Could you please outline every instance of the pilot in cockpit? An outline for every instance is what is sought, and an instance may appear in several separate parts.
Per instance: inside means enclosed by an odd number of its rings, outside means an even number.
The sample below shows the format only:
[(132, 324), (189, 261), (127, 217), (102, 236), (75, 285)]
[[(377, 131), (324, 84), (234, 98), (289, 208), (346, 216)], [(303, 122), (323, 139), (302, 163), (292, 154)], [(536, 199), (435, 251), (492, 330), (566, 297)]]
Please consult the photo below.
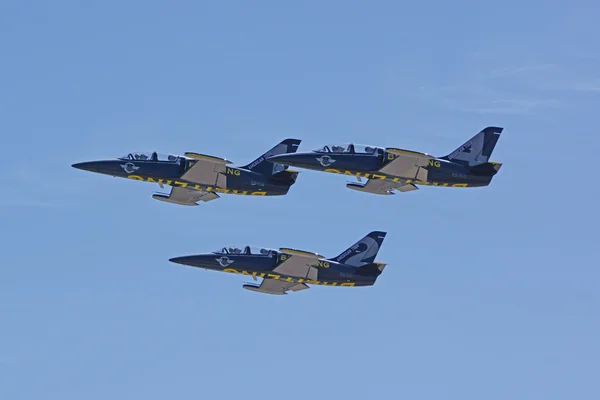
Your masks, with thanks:
[(333, 145), (332, 148), (332, 152), (343, 152), (344, 150), (345, 149), (341, 146), (339, 146)]

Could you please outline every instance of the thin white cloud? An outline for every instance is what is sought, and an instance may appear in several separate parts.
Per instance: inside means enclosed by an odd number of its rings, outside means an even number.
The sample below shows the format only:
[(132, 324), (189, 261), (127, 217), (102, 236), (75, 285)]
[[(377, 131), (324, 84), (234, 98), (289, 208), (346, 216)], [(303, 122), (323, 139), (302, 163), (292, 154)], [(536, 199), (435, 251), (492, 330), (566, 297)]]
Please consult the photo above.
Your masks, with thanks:
[(467, 112), (503, 114), (503, 113), (520, 114), (528, 114), (539, 109), (558, 108), (562, 106), (562, 102), (559, 99), (538, 97), (527, 94), (511, 94), (496, 90), (484, 84), (476, 82), (472, 82), (467, 84), (441, 87), (421, 87), (417, 93), (421, 98), (435, 102), (443, 106)]
[[(584, 72), (584, 68), (575, 66), (571, 67), (565, 62), (563, 66), (556, 63), (514, 63), (491, 67), (487, 67), (487, 62), (465, 64), (467, 69), (461, 78), (449, 84), (423, 86), (417, 89), (416, 95), (425, 100), (446, 107), (466, 112), (528, 114), (543, 110), (563, 108), (573, 103), (573, 97), (585, 93), (593, 94), (600, 93), (600, 78)], [(584, 65), (589, 68), (590, 60)]]

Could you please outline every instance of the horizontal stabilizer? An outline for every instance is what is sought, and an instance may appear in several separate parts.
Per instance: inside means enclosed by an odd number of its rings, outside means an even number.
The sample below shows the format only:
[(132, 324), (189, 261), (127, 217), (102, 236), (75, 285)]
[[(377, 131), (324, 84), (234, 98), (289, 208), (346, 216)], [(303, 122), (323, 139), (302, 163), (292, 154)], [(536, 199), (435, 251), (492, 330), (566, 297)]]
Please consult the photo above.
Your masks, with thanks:
[(488, 162), (476, 165), (470, 168), (470, 172), (475, 175), (492, 176), (498, 172), (502, 165), (502, 163), (494, 162)]
[(299, 172), (297, 171), (291, 170), (287, 170), (281, 171), (274, 174), (271, 177), (272, 180), (275, 181), (291, 186), (292, 185), (296, 182)]
[(374, 262), (374, 263), (369, 264), (359, 267), (356, 272), (358, 275), (369, 276), (373, 276), (377, 277), (378, 276), (382, 273), (385, 268), (387, 264), (378, 262)]
[(383, 271), (387, 265), (386, 263), (376, 262), (373, 263), (377, 266), (377, 267), (380, 272), (384, 272)]

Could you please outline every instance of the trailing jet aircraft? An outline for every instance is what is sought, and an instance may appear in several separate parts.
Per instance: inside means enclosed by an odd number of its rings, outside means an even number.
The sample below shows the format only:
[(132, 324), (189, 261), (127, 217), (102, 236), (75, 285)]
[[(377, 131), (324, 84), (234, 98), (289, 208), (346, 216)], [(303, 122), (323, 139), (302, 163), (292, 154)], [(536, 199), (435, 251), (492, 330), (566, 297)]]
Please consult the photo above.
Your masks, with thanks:
[[(423, 153), (401, 149), (349, 144), (338, 146), (325, 146), (309, 153), (284, 154), (270, 157), (266, 161), (297, 167), (351, 176), (355, 176), (360, 181), (347, 183), (347, 187), (356, 190), (376, 194), (387, 195), (394, 194), (394, 190), (402, 192), (417, 190), (417, 185), (429, 185), (445, 187), (476, 187), (487, 186), (503, 164), (489, 161), (503, 128), (495, 127), (487, 127), (451, 153), (442, 157), (436, 157)], [(367, 178), (363, 184), (361, 178)]]
[(72, 167), (88, 171), (135, 180), (156, 183), (162, 188), (166, 185), (172, 186), (170, 194), (156, 193), (152, 197), (157, 200), (188, 206), (196, 206), (200, 200), (205, 202), (219, 198), (219, 193), (261, 196), (272, 196), (285, 195), (296, 181), (298, 172), (289, 170), (285, 165), (265, 161), (269, 156), (295, 152), (302, 140), (286, 139), (249, 164), (238, 167), (229, 167), (230, 161), (222, 158), (187, 152), (184, 156), (140, 153), (131, 153), (115, 160), (92, 161), (73, 164)]
[(370, 233), (343, 252), (334, 258), (327, 258), (316, 253), (286, 248), (276, 250), (264, 248), (260, 249), (253, 249), (248, 246), (243, 249), (228, 247), (212, 253), (171, 258), (169, 261), (180, 264), (212, 270), (245, 275), (254, 279), (263, 278), (261, 284), (243, 284), (243, 289), (274, 295), (283, 295), (290, 291), (297, 291), (310, 288), (306, 284), (330, 286), (372, 286), (387, 264), (374, 261), (387, 233), (375, 231)]

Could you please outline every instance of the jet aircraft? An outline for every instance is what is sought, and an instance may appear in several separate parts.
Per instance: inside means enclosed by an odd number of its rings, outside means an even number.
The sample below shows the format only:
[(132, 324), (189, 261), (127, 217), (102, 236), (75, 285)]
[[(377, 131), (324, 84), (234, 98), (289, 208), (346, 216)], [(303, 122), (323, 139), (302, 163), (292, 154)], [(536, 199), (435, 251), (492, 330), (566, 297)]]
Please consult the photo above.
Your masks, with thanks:
[(272, 196), (285, 195), (296, 181), (298, 172), (289, 170), (285, 165), (265, 161), (269, 156), (296, 152), (301, 140), (287, 138), (249, 164), (238, 167), (230, 167), (231, 161), (218, 157), (188, 152), (183, 155), (164, 155), (156, 153), (132, 153), (114, 160), (91, 161), (73, 164), (72, 167), (87, 171), (135, 180), (156, 183), (162, 188), (167, 185), (172, 187), (170, 194), (157, 193), (152, 196), (154, 199), (186, 206), (196, 206), (200, 200), (205, 202), (219, 198), (219, 193), (261, 196)]
[[(488, 186), (501, 167), (501, 163), (489, 161), (503, 128), (497, 127), (487, 127), (449, 154), (442, 157), (435, 157), (425, 153), (395, 148), (386, 148), (353, 144), (326, 146), (310, 152), (271, 156), (267, 161), (297, 167), (356, 177), (359, 182), (349, 182), (346, 186), (351, 189), (376, 194), (387, 195), (394, 194), (394, 190), (401, 192), (417, 190), (417, 185), (428, 185), (444, 187), (477, 187)], [(366, 178), (366, 182), (362, 183), (362, 178)]]
[(372, 286), (387, 264), (374, 261), (387, 232), (375, 231), (370, 233), (333, 259), (315, 253), (287, 248), (276, 250), (265, 248), (255, 250), (248, 246), (243, 249), (230, 247), (222, 249), (209, 254), (194, 255), (171, 258), (171, 262), (205, 269), (245, 275), (251, 277), (256, 281), (258, 277), (263, 279), (260, 284), (243, 284), (243, 289), (274, 295), (283, 295), (290, 291), (296, 291), (308, 289), (308, 284), (314, 285), (350, 287), (355, 286)]

